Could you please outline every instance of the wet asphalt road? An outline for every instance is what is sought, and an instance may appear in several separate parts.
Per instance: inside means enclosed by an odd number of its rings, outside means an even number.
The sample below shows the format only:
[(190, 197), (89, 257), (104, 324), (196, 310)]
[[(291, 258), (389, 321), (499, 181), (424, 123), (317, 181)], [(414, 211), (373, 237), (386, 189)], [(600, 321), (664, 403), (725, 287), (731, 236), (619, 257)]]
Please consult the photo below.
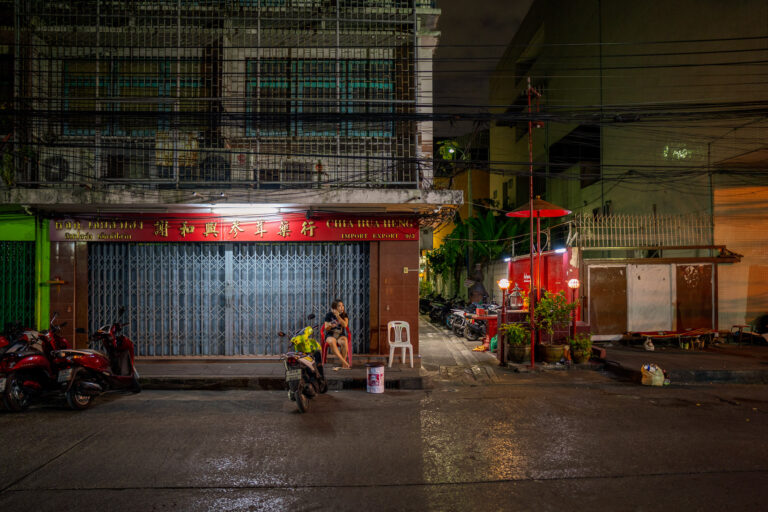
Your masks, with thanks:
[(766, 510), (768, 499), (768, 391), (765, 386), (720, 385), (679, 388), (650, 388), (619, 382), (595, 371), (571, 371), (529, 375), (507, 375), (495, 384), (471, 386), (447, 379), (429, 391), (390, 391), (378, 396), (359, 391), (333, 391), (312, 401), (309, 414), (299, 414), (284, 392), (250, 391), (147, 391), (138, 395), (101, 397), (90, 411), (76, 413), (57, 405), (37, 406), (22, 414), (0, 413), (0, 510), (24, 511), (249, 510), (717, 510)]

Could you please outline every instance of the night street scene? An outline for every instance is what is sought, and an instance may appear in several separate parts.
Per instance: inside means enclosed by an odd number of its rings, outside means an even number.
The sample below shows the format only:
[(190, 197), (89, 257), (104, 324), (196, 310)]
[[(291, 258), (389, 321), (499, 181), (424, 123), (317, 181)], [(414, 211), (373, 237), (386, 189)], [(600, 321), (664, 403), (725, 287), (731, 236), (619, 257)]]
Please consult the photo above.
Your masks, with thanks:
[(0, 511), (763, 511), (768, 504), (768, 1), (752, 0), (0, 0)]

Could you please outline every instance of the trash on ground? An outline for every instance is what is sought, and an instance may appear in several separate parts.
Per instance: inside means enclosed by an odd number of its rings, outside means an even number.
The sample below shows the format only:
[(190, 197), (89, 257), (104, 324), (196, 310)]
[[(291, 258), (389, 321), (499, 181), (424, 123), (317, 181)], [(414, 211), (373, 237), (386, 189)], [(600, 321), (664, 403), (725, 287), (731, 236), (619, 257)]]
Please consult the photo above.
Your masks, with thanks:
[(669, 385), (670, 382), (663, 370), (655, 364), (651, 363), (642, 364), (641, 371), (642, 376), (641, 381), (642, 385), (657, 386)]

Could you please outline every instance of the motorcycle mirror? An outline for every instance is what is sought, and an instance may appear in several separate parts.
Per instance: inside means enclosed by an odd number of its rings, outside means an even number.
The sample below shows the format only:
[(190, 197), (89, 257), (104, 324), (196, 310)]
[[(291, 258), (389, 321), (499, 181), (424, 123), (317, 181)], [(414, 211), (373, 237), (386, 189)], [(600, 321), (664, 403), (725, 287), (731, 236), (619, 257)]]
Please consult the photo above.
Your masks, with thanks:
[(308, 320), (312, 320), (317, 316), (313, 313), (307, 316)]
[(279, 333), (278, 331), (278, 336), (281, 337), (283, 337), (287, 335), (284, 332), (280, 331)]

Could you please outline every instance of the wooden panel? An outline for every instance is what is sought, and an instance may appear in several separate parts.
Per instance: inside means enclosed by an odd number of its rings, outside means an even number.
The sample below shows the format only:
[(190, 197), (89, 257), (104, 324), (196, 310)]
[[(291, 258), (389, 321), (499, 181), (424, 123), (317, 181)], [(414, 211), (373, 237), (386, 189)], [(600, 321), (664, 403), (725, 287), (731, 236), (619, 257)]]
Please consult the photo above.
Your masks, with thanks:
[(628, 279), (628, 331), (665, 331), (673, 329), (672, 314), (672, 298), (671, 265), (627, 265)]
[(624, 266), (619, 267), (588, 267), (589, 291), (589, 313), (591, 332), (595, 334), (620, 334), (626, 332), (627, 320), (627, 291), (626, 270)]
[[(418, 288), (419, 244), (417, 240), (412, 242), (381, 242), (379, 253), (380, 276), (379, 285), (380, 314), (379, 323), (380, 342), (378, 350), (378, 354), (389, 354), (386, 330), (387, 322), (394, 320), (403, 320), (409, 323), (414, 350), (414, 354), (418, 354)], [(409, 272), (404, 274), (403, 267), (408, 267)]]
[(50, 274), (52, 280), (62, 280), (65, 284), (50, 284), (50, 313), (58, 312), (57, 323), (65, 322), (68, 324), (62, 328), (62, 335), (74, 344), (75, 310), (74, 304), (76, 283), (75, 268), (75, 242), (51, 242), (51, 249)]
[(692, 328), (713, 328), (713, 265), (677, 265), (676, 272), (677, 306), (676, 310), (677, 330)]
[(77, 242), (75, 249), (75, 278), (74, 301), (75, 306), (74, 319), (74, 335), (70, 340), (74, 339), (77, 348), (87, 348), (88, 344), (88, 309), (89, 305), (88, 272), (88, 246), (87, 242)]
[(380, 345), (379, 340), (379, 306), (380, 302), (379, 291), (380, 261), (379, 255), (380, 247), (380, 242), (370, 242), (370, 258), (369, 262), (370, 276), (370, 303), (370, 310), (369, 314), (370, 324), (370, 353), (374, 354), (378, 354)]

